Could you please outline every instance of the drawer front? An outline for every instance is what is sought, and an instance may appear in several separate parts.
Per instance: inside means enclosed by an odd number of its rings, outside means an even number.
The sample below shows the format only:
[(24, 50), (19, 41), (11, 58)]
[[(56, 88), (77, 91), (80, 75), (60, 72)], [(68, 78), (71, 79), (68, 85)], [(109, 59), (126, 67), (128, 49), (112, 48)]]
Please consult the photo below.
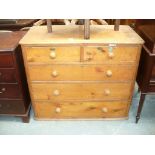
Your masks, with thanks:
[(35, 102), (35, 117), (40, 118), (51, 118), (55, 119), (60, 118), (101, 118), (116, 118), (127, 117), (127, 107), (128, 103), (126, 102), (118, 102), (114, 101), (116, 102), (64, 102), (60, 103), (46, 102)]
[(0, 84), (0, 98), (21, 98), (22, 97), (21, 92), (21, 91), (18, 84)]
[(135, 66), (119, 65), (41, 65), (37, 66), (29, 66), (30, 78), (30, 80), (35, 81), (68, 81), (74, 80), (81, 81), (91, 81), (95, 80), (102, 81), (132, 81), (134, 77), (136, 67)]
[(84, 61), (90, 63), (94, 62), (97, 63), (128, 63), (132, 63), (136, 61), (138, 53), (140, 52), (140, 48), (138, 47), (115, 47), (111, 48), (107, 47), (84, 47)]
[(32, 86), (33, 98), (36, 100), (50, 100), (57, 101), (76, 100), (105, 100), (110, 99), (108, 100), (115, 99), (121, 99), (128, 100), (130, 97), (131, 92), (130, 94), (132, 84), (130, 83), (124, 83), (120, 84), (114, 83), (86, 83), (84, 84), (80, 83), (72, 84), (74, 83), (59, 84), (54, 83), (50, 84), (32, 84)]
[(0, 53), (0, 67), (12, 67), (14, 65), (13, 61), (13, 57), (11, 53), (2, 53), (4, 52)]
[(13, 83), (17, 82), (16, 73), (15, 69), (0, 69), (0, 82), (3, 83)]
[(30, 48), (25, 48), (26, 50), (27, 59), (28, 63), (45, 63), (52, 64), (58, 62), (65, 62), (63, 63), (70, 62), (79, 62), (80, 60), (80, 47), (28, 47)]
[(0, 100), (0, 114), (24, 114), (25, 113), (24, 102), (21, 100)]

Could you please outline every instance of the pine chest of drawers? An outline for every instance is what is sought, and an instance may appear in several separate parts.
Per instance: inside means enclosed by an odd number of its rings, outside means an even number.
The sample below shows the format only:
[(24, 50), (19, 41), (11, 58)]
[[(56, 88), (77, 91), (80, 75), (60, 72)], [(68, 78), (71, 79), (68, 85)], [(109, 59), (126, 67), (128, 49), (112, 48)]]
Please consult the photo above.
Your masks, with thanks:
[(91, 119), (103, 118), (112, 119), (124, 119), (128, 117), (128, 114), (131, 103), (137, 69), (139, 62), (140, 52), (143, 41), (129, 26), (120, 26), (120, 31), (113, 31), (113, 26), (92, 26), (90, 32), (90, 40), (83, 40), (83, 26), (53, 26), (53, 30), (52, 34), (47, 32), (46, 26), (41, 26), (39, 27), (32, 27), (30, 30), (21, 41), (22, 49), (29, 87), (34, 110), (36, 120), (37, 119), (64, 119), (68, 118)]
[(9, 31), (9, 32), (5, 31), (1, 31), (0, 34), (0, 115), (6, 115), (17, 116), (22, 117), (23, 122), (28, 122), (29, 120), (30, 101), (30, 97), (28, 89), (23, 61), (21, 48), (19, 44), (20, 39), (25, 35), (25, 32), (19, 31), (13, 32)]

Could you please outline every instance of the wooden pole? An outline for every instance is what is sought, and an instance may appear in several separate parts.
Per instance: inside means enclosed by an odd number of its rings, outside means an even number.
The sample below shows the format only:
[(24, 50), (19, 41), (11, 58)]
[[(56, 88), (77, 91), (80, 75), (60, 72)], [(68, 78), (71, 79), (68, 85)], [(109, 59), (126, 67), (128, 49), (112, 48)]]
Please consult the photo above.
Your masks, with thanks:
[(89, 19), (85, 19), (84, 24), (84, 39), (89, 39), (90, 37), (90, 26)]
[(114, 29), (115, 31), (119, 31), (120, 19), (116, 19), (115, 22)]
[(48, 33), (51, 33), (52, 31), (52, 23), (50, 19), (47, 19), (47, 27)]

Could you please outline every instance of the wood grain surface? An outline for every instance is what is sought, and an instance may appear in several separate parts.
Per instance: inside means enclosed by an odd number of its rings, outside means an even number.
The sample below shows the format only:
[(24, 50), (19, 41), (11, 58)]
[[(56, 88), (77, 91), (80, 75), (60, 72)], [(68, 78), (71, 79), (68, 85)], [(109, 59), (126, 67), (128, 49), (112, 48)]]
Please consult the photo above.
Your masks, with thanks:
[[(69, 62), (67, 61), (72, 62), (72, 61), (75, 62), (79, 62), (80, 60), (80, 47), (29, 47), (31, 48), (26, 48), (26, 52), (27, 58), (28, 63), (50, 63), (52, 64), (60, 61), (63, 62)], [(55, 58), (53, 58), (51, 57), (51, 53), (55, 53)]]
[[(28, 66), (29, 71), (30, 75), (30, 80), (33, 81), (44, 81), (42, 82), (51, 81), (96, 81), (118, 81), (116, 82), (122, 81), (120, 82), (132, 81), (133, 79), (133, 73), (134, 75), (136, 71), (134, 65), (83, 65), (81, 64), (71, 65), (67, 64), (69, 65), (38, 65)], [(108, 71), (112, 71), (112, 75), (110, 77), (106, 75)]]
[[(124, 99), (125, 100), (129, 100), (130, 98), (131, 83), (121, 83), (123, 84), (115, 83), (78, 83), (74, 84), (72, 83), (58, 84), (54, 83), (50, 84), (46, 84), (42, 83), (43, 84), (32, 84), (32, 88), (33, 96), (34, 100), (51, 100), (55, 101), (78, 100), (110, 100), (115, 99), (120, 100)], [(111, 92), (110, 93), (108, 96), (106, 93), (107, 90)], [(55, 96), (55, 91), (58, 92), (58, 96), (57, 93)]]
[[(47, 119), (53, 118), (51, 119), (60, 118), (58, 119), (63, 118), (117, 118), (126, 117), (127, 115), (126, 110), (128, 102), (120, 102), (122, 101), (116, 102), (59, 102), (55, 103), (51, 101), (52, 102), (36, 102), (38, 101), (34, 102), (35, 106), (35, 115), (37, 119), (42, 118)], [(59, 109), (59, 112), (56, 110)]]
[(47, 27), (45, 26), (36, 26), (32, 27), (28, 33), (26, 35), (20, 42), (21, 44), (28, 45), (37, 45), (42, 46), (54, 44), (60, 45), (67, 44), (71, 44), (73, 45), (78, 44), (85, 45), (89, 43), (90, 44), (92, 43), (93, 45), (98, 44), (108, 44), (112, 43), (119, 44), (143, 44), (144, 42), (138, 34), (134, 32), (131, 27), (126, 25), (122, 25), (119, 27), (119, 31), (114, 31), (114, 25), (92, 25), (90, 29), (90, 39), (86, 40), (84, 40), (84, 29), (83, 25), (65, 25), (67, 26), (61, 25), (57, 26), (59, 25), (51, 27), (53, 28), (53, 32), (49, 34), (47, 31)]
[(143, 40), (128, 26), (120, 26), (120, 31), (114, 31), (112, 26), (98, 26), (92, 25), (90, 32), (90, 40), (83, 40), (83, 26), (53, 26), (53, 32), (49, 34), (47, 32), (47, 28), (43, 26), (39, 27), (33, 27), (20, 42), (22, 45), (24, 60), (31, 97), (35, 115), (35, 118), (39, 119), (43, 119), (84, 118), (120, 118), (127, 118), (131, 103), (139, 60), (139, 58), (141, 51), (141, 45), (143, 44)]

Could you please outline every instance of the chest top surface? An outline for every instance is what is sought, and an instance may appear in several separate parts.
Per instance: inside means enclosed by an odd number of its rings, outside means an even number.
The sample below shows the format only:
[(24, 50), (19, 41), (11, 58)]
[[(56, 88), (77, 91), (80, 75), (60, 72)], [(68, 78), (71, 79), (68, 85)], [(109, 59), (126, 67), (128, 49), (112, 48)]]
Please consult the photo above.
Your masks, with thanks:
[(0, 52), (3, 51), (14, 51), (15, 49), (18, 45), (20, 40), (24, 35), (26, 32), (22, 31), (10, 32), (12, 31), (0, 31)]
[(78, 45), (83, 44), (81, 45), (94, 44), (139, 44), (143, 44), (144, 42), (142, 38), (133, 30), (128, 26), (120, 26), (120, 30), (118, 31), (114, 31), (114, 26), (112, 25), (91, 25), (90, 28), (90, 39), (86, 40), (84, 38), (84, 26), (80, 25), (65, 26), (63, 25), (59, 25), (55, 26), (52, 26), (53, 30), (52, 34), (47, 32), (47, 27), (45, 26), (35, 26), (30, 29), (20, 42), (20, 44), (25, 45), (34, 45), (38, 46), (43, 45), (53, 45), (51, 44), (58, 45), (62, 44), (66, 45), (69, 44), (74, 45), (72, 44)]

